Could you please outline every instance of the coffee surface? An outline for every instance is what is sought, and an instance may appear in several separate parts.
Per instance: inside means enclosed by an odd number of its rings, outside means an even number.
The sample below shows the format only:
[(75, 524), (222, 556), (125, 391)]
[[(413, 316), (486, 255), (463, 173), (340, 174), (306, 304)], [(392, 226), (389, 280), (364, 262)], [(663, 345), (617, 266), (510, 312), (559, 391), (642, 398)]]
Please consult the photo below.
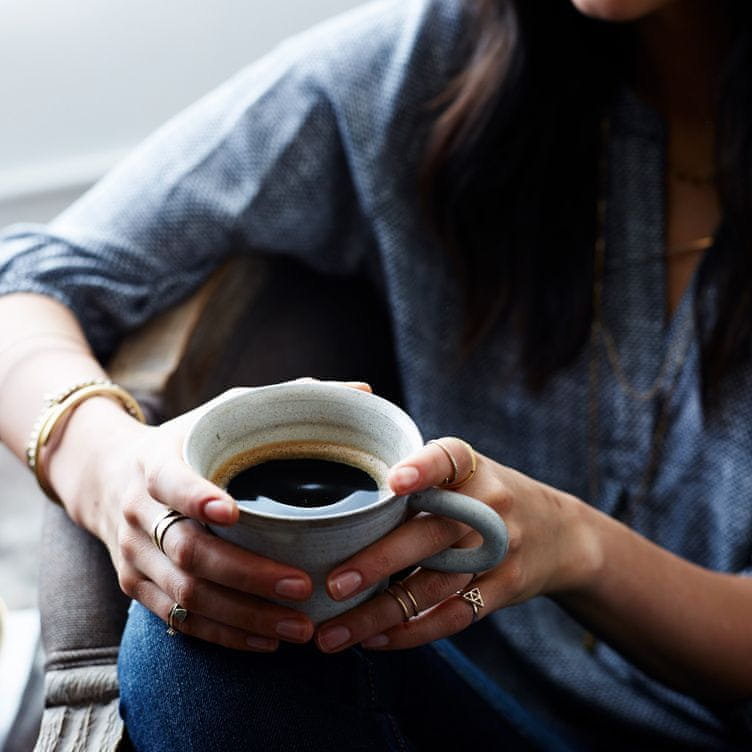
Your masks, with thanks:
[(326, 459), (302, 458), (269, 460), (246, 468), (230, 479), (226, 489), (238, 502), (251, 508), (256, 504), (270, 501), (300, 508), (314, 508), (344, 502), (351, 508), (369, 505), (379, 498), (378, 484), (371, 475), (363, 470), (348, 464)]

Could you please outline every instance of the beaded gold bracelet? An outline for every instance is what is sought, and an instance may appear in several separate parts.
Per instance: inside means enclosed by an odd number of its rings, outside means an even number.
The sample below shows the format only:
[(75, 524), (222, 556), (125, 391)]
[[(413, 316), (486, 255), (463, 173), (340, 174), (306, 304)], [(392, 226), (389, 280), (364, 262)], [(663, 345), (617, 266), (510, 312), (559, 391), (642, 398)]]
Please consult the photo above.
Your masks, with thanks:
[(26, 450), (27, 464), (34, 473), (38, 484), (48, 498), (60, 505), (61, 501), (47, 479), (44, 466), (40, 459), (41, 452), (48, 442), (61, 421), (83, 402), (93, 397), (102, 396), (117, 400), (131, 416), (141, 422), (145, 422), (144, 415), (136, 399), (124, 389), (108, 380), (100, 378), (78, 383), (55, 395), (45, 397), (46, 405), (33, 427)]

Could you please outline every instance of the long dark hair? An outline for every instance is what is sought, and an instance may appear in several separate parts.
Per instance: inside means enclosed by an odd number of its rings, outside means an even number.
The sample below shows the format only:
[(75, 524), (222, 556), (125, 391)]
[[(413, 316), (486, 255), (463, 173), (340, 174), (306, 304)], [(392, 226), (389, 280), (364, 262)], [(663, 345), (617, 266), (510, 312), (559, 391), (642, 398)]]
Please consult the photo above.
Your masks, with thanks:
[[(568, 0), (464, 0), (468, 15), (466, 64), (437, 103), (439, 110), (426, 151), (420, 193), (439, 238), (452, 253), (465, 291), (467, 343), (477, 342), (500, 317), (519, 331), (519, 360), (531, 388), (540, 389), (553, 373), (573, 362), (587, 342), (592, 320), (593, 253), (602, 119), (631, 67), (635, 36), (631, 25), (600, 22), (581, 15)], [(729, 2), (737, 35), (729, 60), (718, 112), (718, 181), (724, 217), (718, 252), (711, 254), (699, 273), (698, 292), (716, 289), (718, 310), (714, 325), (701, 322), (702, 393), (707, 405), (715, 401), (723, 378), (749, 357), (752, 338), (752, 85), (752, 2)]]

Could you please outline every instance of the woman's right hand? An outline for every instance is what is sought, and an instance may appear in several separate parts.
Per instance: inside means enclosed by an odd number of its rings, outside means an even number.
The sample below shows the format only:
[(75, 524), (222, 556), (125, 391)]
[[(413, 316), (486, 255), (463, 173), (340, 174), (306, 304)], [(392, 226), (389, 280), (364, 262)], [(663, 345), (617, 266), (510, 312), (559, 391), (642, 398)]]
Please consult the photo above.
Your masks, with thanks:
[[(182, 459), (183, 438), (198, 411), (191, 412), (154, 428), (134, 421), (117, 404), (105, 398), (94, 398), (81, 405), (73, 414), (56, 447), (52, 447), (48, 465), (49, 477), (73, 519), (99, 537), (109, 550), (122, 590), (167, 622), (171, 607), (177, 603), (189, 612), (185, 621), (174, 626), (181, 632), (232, 648), (267, 652), (277, 649), (280, 639), (297, 643), (309, 641), (315, 626), (303, 613), (268, 602), (271, 598), (304, 601), (312, 592), (310, 577), (301, 570), (261, 557), (214, 536), (201, 523), (229, 525), (238, 521), (237, 503), (224, 491), (197, 474)], [(191, 518), (172, 524), (163, 538), (163, 554), (152, 539), (155, 523), (171, 508)]]

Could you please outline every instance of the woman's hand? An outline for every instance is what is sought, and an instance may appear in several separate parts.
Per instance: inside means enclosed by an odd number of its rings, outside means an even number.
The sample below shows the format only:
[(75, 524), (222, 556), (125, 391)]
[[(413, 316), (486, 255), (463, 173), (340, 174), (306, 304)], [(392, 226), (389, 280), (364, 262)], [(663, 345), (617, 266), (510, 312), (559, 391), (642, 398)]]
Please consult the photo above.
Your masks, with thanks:
[[(109, 550), (122, 590), (166, 621), (174, 603), (188, 610), (187, 620), (174, 626), (182, 632), (235, 649), (273, 651), (281, 640), (300, 643), (311, 640), (314, 628), (309, 618), (297, 611), (270, 603), (267, 598), (303, 601), (311, 595), (311, 578), (303, 571), (254, 554), (212, 535), (201, 523), (231, 525), (239, 518), (236, 502), (225, 492), (194, 472), (182, 459), (182, 443), (196, 410), (157, 427), (145, 427), (130, 418), (111, 400), (96, 398), (87, 401), (74, 413), (48, 465), (51, 479), (72, 517), (104, 541)], [(154, 543), (153, 533), (156, 522), (171, 508), (191, 518), (173, 523), (163, 537), (164, 554)]]
[[(479, 455), (476, 473), (459, 490), (485, 502), (502, 516), (509, 531), (509, 551), (500, 565), (484, 573), (450, 574), (419, 568), (392, 590), (400, 599), (386, 592), (319, 627), (315, 641), (324, 652), (334, 652), (358, 643), (370, 648), (399, 649), (417, 646), (459, 632), (473, 622), (476, 615), (474, 605), (456, 595), (470, 584), (480, 592), (485, 605), (478, 609), (477, 619), (498, 608), (519, 603), (540, 594), (551, 594), (576, 588), (597, 570), (600, 558), (599, 549), (582, 517), (583, 502)], [(333, 571), (328, 580), (329, 593), (337, 600), (344, 599), (451, 545), (473, 546), (479, 543), (479, 535), (448, 518), (419, 514)], [(403, 495), (441, 484), (456, 473), (446, 452), (438, 444), (429, 444), (391, 469), (389, 480), (392, 490)], [(466, 443), (447, 437), (440, 441), (457, 461), (457, 479), (469, 475), (472, 460)], [(406, 620), (406, 607), (412, 618)]]

